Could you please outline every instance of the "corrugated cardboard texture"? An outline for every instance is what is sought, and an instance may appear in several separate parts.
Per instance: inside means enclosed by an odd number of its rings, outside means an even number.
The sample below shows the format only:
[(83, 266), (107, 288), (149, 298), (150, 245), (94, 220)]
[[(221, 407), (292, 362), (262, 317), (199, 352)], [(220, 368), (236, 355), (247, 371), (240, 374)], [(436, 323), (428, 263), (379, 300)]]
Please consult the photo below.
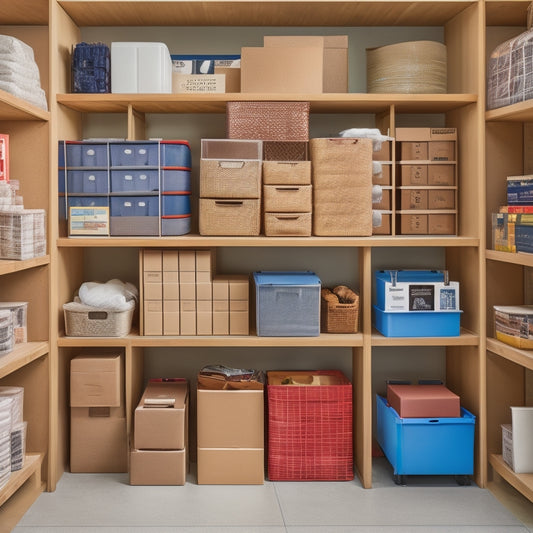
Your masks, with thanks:
[(387, 387), (387, 401), (396, 411), (401, 418), (421, 418), (460, 417), (460, 397), (443, 385), (397, 385), (389, 384)]
[(159, 450), (155, 451), (141, 450), (132, 450), (130, 454), (130, 485), (184, 485), (186, 481), (187, 467), (187, 456), (185, 448), (180, 450)]

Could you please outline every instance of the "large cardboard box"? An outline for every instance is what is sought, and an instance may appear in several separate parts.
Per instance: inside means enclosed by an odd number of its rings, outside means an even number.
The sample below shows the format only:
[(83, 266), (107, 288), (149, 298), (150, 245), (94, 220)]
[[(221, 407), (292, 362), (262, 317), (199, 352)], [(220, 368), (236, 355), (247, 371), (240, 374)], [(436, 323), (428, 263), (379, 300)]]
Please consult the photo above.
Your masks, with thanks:
[(198, 484), (264, 484), (264, 449), (234, 448), (221, 448), (215, 449), (203, 448), (199, 448), (197, 456), (198, 465), (197, 472), (197, 480)]
[(134, 448), (140, 450), (173, 450), (187, 448), (186, 440), (188, 423), (188, 383), (184, 378), (170, 381), (150, 380), (135, 411), (134, 418)]
[(100, 355), (93, 355), (85, 354), (74, 357), (71, 361), (70, 386), (70, 407), (118, 407), (122, 405), (123, 393), (123, 368), (122, 355), (118, 353)]
[(395, 410), (401, 418), (426, 418), (461, 417), (460, 397), (443, 385), (419, 385), (389, 384), (387, 387), (387, 401)]
[(78, 473), (123, 472), (128, 472), (128, 448), (124, 407), (71, 407), (70, 445), (70, 471)]
[(187, 456), (186, 449), (178, 450), (132, 450), (130, 454), (130, 485), (184, 485), (186, 481), (187, 467)]
[(318, 46), (322, 48), (323, 52), (323, 93), (343, 93), (348, 92), (348, 35), (330, 35), (328, 36), (264, 36), (264, 47), (289, 47)]

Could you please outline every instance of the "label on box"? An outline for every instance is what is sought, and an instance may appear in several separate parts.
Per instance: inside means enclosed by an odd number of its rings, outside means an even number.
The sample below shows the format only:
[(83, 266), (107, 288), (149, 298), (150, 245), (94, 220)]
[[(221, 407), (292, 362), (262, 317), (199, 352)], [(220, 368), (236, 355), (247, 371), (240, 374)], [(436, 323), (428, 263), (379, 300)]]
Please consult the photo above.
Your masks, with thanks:
[(109, 235), (109, 207), (71, 207), (69, 211), (69, 235)]
[(388, 282), (385, 287), (385, 312), (432, 311), (459, 311), (459, 282), (451, 282), (447, 285), (442, 282), (428, 283), (413, 283), (399, 282), (394, 285)]
[(174, 73), (207, 75), (205, 74), (214, 74), (216, 67), (223, 67), (240, 68), (240, 55), (171, 55), (172, 65), (172, 69)]
[(174, 93), (225, 93), (225, 74), (183, 74), (174, 72), (172, 78), (172, 89)]

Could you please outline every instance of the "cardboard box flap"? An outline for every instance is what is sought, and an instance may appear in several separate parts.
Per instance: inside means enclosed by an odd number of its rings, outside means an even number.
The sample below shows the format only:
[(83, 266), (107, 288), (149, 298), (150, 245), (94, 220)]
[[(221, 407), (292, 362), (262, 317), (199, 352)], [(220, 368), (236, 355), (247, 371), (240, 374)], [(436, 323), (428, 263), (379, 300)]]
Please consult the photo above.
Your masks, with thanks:
[(120, 354), (108, 355), (104, 356), (92, 355), (79, 355), (71, 360), (71, 372), (89, 372), (93, 373), (98, 372), (98, 373), (105, 372), (116, 372), (117, 368), (117, 359), (120, 359)]
[(185, 409), (188, 395), (188, 383), (186, 379), (178, 378), (172, 378), (170, 379), (150, 379), (144, 392), (140, 402), (138, 408), (163, 409)]
[(348, 48), (348, 35), (309, 36), (300, 35), (302, 36), (264, 36), (264, 46), (320, 46), (324, 48)]

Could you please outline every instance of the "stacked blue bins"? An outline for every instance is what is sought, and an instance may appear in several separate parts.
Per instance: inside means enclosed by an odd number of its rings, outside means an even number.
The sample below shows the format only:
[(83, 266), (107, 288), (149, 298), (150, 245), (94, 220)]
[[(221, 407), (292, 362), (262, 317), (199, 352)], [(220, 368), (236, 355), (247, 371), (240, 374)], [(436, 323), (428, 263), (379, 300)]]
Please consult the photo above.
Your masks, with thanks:
[(161, 180), (161, 236), (179, 235), (189, 233), (191, 228), (191, 153), (189, 143), (185, 141), (160, 141)]
[(159, 236), (159, 143), (155, 141), (125, 141), (109, 143), (111, 184), (110, 201), (110, 234), (117, 236)]
[(59, 210), (60, 218), (68, 218), (70, 207), (109, 207), (109, 182), (108, 163), (109, 159), (107, 142), (60, 141), (58, 148), (59, 181), (58, 185), (59, 197)]

